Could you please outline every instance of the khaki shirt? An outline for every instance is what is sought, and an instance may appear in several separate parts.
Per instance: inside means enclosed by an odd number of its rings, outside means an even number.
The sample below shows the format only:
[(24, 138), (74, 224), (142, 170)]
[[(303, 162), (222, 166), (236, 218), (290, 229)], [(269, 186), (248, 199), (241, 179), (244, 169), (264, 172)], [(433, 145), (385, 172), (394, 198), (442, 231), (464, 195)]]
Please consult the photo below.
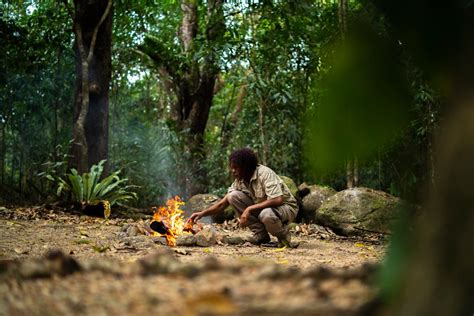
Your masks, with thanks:
[(254, 203), (259, 203), (263, 201), (281, 196), (283, 196), (284, 203), (292, 207), (295, 212), (297, 211), (297, 203), (286, 184), (283, 181), (273, 170), (263, 165), (258, 165), (252, 177), (248, 186), (243, 180), (235, 180), (229, 188), (227, 193), (229, 193), (235, 190), (242, 191), (250, 196)]

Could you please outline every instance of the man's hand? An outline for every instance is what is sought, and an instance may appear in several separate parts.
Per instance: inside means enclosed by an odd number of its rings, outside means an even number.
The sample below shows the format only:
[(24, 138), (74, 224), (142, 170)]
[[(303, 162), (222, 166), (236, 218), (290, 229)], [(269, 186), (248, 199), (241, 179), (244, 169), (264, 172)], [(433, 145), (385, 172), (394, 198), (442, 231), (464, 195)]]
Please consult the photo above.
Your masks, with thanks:
[(187, 221), (187, 222), (191, 221), (195, 222), (201, 218), (203, 217), (203, 211), (199, 212), (196, 212), (191, 215)]
[(240, 226), (243, 227), (247, 226), (248, 218), (250, 216), (251, 212), (250, 208), (246, 208), (240, 217)]

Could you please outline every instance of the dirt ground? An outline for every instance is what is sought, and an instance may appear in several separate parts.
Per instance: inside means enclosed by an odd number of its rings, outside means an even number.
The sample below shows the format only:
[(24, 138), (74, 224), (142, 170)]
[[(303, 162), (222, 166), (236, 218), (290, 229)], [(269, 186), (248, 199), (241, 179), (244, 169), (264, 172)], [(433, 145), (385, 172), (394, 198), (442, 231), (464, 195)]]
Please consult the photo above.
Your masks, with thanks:
[(164, 238), (147, 236), (130, 227), (139, 227), (146, 224), (147, 220), (116, 217), (107, 220), (38, 207), (17, 209), (0, 208), (0, 315), (135, 315), (151, 312), (160, 314), (173, 313), (177, 315), (285, 315), (297, 313), (303, 315), (357, 315), (376, 297), (375, 270), (385, 254), (386, 243), (380, 235), (361, 238), (343, 238), (317, 225), (301, 224), (293, 226), (293, 240), (301, 243), (297, 249), (259, 247), (246, 243), (231, 245), (222, 242), (224, 236), (247, 238), (251, 233), (231, 223), (206, 225), (217, 237), (217, 243), (206, 247), (186, 246), (169, 247), (163, 243)]

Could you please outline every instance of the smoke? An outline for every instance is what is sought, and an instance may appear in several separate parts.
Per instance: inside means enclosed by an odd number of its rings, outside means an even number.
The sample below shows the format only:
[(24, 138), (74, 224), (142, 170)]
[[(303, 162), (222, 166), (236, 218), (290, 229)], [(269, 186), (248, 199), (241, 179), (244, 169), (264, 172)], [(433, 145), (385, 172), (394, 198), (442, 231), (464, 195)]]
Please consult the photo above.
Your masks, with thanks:
[(123, 176), (128, 178), (130, 183), (138, 186), (139, 199), (137, 203), (139, 207), (148, 207), (151, 205), (161, 205), (169, 198), (180, 194), (183, 190), (178, 186), (177, 175), (178, 170), (177, 165), (178, 156), (176, 150), (177, 137), (164, 123), (159, 121), (153, 124), (131, 119), (126, 123), (126, 127), (113, 134), (111, 155), (114, 165), (123, 170)]

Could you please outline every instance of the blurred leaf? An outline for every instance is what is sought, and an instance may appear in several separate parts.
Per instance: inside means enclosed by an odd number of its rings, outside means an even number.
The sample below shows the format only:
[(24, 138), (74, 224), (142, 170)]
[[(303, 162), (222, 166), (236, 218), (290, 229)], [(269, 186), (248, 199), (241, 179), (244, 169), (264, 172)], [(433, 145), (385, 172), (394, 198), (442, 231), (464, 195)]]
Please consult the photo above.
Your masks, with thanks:
[(346, 160), (355, 157), (363, 160), (372, 156), (385, 144), (394, 141), (401, 133), (408, 124), (408, 110), (410, 103), (408, 86), (403, 75), (397, 47), (377, 34), (367, 25), (359, 24), (348, 34), (346, 40), (337, 46), (332, 68), (325, 81), (326, 90), (310, 119), (308, 123), (308, 132), (306, 136), (308, 146), (306, 154), (316, 171), (325, 171), (342, 166)]
[(74, 241), (76, 242), (74, 243), (79, 244), (90, 244), (91, 242), (90, 240), (86, 239), (79, 239)]
[(110, 249), (110, 246), (106, 245), (104, 246), (96, 245), (92, 245), (93, 250), (96, 252), (101, 253), (105, 252)]

